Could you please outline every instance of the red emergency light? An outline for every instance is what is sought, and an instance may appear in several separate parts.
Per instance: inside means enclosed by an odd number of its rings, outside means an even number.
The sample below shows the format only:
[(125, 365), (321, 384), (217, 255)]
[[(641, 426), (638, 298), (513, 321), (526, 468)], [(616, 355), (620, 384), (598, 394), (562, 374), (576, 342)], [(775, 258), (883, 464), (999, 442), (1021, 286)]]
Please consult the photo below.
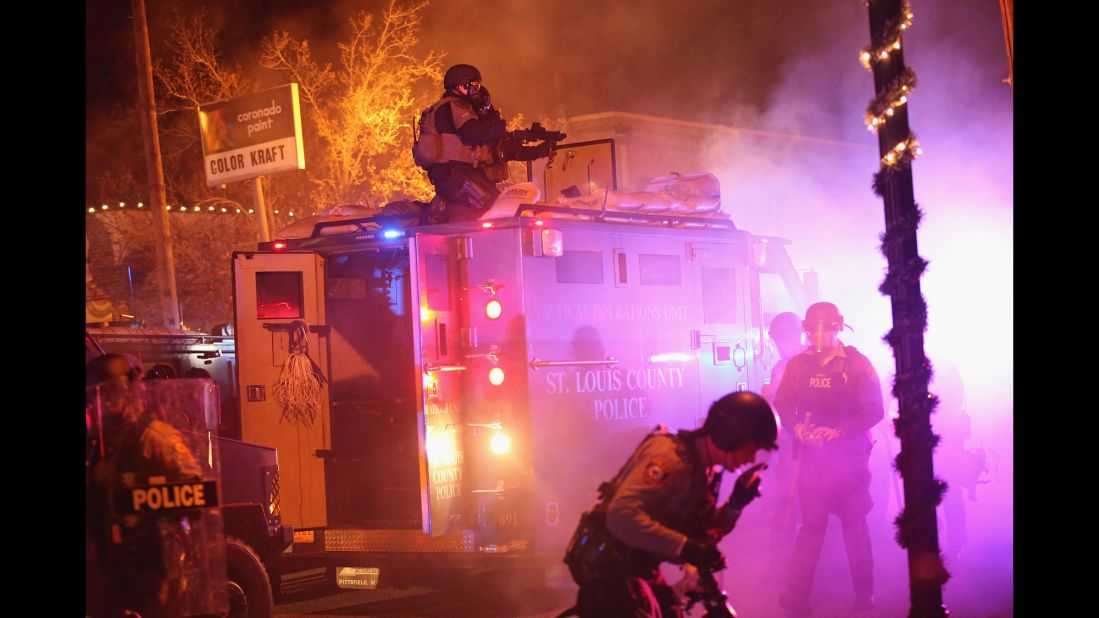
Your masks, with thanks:
[(276, 250), (281, 250), (285, 248), (286, 248), (287, 244), (281, 241), (277, 241), (273, 244), (273, 248)]
[(493, 223), (489, 222), (486, 222), (482, 223), (481, 227), (486, 229), (491, 228), (493, 227)]
[(497, 386), (501, 385), (504, 381), (505, 375), (503, 369), (499, 367), (494, 367), (489, 371), (488, 376), (489, 380), (492, 385)]
[(494, 434), (490, 441), (490, 447), (493, 452), (498, 455), (504, 455), (510, 450), (511, 444), (509, 437), (506, 434), (499, 432)]
[(485, 313), (488, 318), (494, 320), (499, 318), (502, 314), (502, 304), (496, 298), (488, 301), (485, 307)]

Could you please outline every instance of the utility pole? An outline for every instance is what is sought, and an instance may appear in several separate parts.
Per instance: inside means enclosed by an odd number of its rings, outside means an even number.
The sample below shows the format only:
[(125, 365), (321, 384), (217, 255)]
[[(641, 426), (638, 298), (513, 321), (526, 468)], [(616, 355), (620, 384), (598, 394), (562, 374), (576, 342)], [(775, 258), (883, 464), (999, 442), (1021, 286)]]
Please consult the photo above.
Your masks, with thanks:
[(1013, 88), (1013, 0), (1000, 0), (1000, 5), (1007, 55), (1009, 75), (1005, 81)]
[(153, 219), (153, 236), (156, 248), (156, 266), (161, 313), (160, 320), (161, 325), (174, 328), (180, 327), (180, 318), (170, 226), (166, 209), (166, 192), (162, 167), (157, 123), (152, 69), (144, 0), (131, 0), (137, 73), (139, 90), (139, 108), (144, 138), (144, 147), (148, 189)]
[(910, 26), (913, 15), (907, 0), (868, 0), (871, 46), (862, 52), (861, 60), (873, 73), (875, 96), (867, 110), (867, 125), (878, 132), (881, 163), (873, 183), (874, 191), (884, 200), (885, 226), (881, 249), (887, 260), (889, 270), (879, 290), (891, 299), (893, 327), (885, 337), (894, 352), (896, 376), (893, 392), (898, 401), (899, 415), (894, 424), (902, 448), (895, 461), (904, 486), (904, 507), (897, 521), (899, 544), (907, 550), (911, 601), (909, 618), (945, 618), (948, 614), (942, 602), (942, 586), (949, 576), (943, 564), (939, 548), (936, 510), (946, 486), (934, 477), (932, 454), (939, 439), (932, 431), (929, 417), (938, 401), (927, 392), (932, 368), (924, 353), (924, 332), (927, 326), (927, 307), (920, 288), (920, 279), (928, 263), (918, 255), (916, 230), (922, 216), (915, 202), (911, 164), (920, 151), (907, 119), (907, 103), (915, 84), (915, 73), (904, 66), (901, 33)]

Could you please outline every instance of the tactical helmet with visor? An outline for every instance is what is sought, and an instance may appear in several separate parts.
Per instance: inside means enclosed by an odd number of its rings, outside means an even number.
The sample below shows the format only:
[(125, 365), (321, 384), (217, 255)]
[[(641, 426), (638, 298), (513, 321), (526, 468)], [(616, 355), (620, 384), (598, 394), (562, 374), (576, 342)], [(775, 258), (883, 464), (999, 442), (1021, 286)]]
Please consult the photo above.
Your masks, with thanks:
[(472, 65), (464, 64), (458, 64), (449, 68), (444, 75), (444, 88), (449, 91), (454, 91), (469, 96), (481, 90), (481, 75), (478, 69)]
[(808, 340), (815, 352), (820, 353), (835, 346), (837, 335), (844, 325), (843, 317), (836, 306), (829, 302), (817, 302), (810, 306), (807, 310), (802, 324)]

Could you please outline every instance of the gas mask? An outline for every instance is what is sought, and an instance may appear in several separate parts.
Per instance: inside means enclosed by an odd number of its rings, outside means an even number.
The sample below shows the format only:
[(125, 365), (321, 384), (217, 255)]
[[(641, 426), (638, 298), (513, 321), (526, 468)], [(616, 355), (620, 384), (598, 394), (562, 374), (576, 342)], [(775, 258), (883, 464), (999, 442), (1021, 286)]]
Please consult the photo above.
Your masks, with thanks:
[(475, 112), (480, 116), (482, 116), (490, 112), (495, 111), (492, 105), (489, 91), (478, 82), (471, 82), (467, 86), (468, 95), (467, 96)]

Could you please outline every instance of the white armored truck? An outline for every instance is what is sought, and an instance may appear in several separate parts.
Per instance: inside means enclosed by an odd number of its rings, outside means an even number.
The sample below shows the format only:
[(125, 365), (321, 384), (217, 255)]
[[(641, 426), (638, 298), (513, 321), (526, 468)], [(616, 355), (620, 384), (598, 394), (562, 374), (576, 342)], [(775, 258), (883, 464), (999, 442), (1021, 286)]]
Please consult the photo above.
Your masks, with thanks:
[[(516, 201), (522, 187), (504, 193), (484, 219), (422, 226), (416, 216), (382, 216), (321, 220), (296, 238), (281, 238), (232, 255), (241, 439), (278, 450), (282, 523), (294, 526), (293, 547), (279, 555), (274, 572), (324, 565), (345, 588), (437, 577), (454, 569), (512, 569), (557, 566), (580, 515), (594, 501), (599, 483), (610, 477), (642, 436), (658, 423), (681, 429), (700, 425), (711, 402), (732, 390), (761, 390), (776, 359), (765, 337), (765, 320), (779, 310), (802, 311), (809, 301), (780, 238), (757, 236), (738, 228), (717, 207), (718, 197), (697, 177), (668, 178), (638, 194), (615, 191), (613, 141), (560, 145), (566, 160), (600, 160), (600, 165), (575, 166), (588, 176), (570, 199)], [(561, 171), (549, 166), (536, 172), (541, 188), (561, 186)], [(591, 178), (592, 168), (610, 170), (606, 179)], [(320, 389), (311, 394), (292, 391), (308, 383)]]

